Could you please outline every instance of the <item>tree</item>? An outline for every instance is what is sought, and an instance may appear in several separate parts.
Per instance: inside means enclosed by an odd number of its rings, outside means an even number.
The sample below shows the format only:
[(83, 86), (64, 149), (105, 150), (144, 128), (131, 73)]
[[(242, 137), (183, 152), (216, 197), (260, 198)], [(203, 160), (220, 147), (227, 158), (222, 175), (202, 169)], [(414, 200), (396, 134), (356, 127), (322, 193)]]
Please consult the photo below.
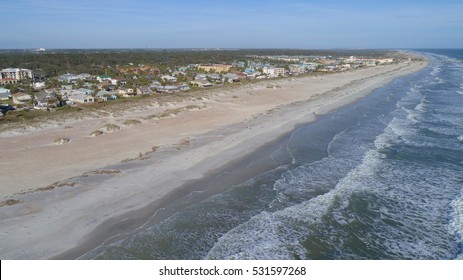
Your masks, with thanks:
[(182, 74), (180, 74), (176, 77), (178, 82), (187, 82), (188, 80), (186, 76)]
[(76, 86), (78, 88), (82, 88), (84, 84), (84, 81), (83, 81), (79, 79), (78, 81), (77, 79)]
[(15, 84), (13, 85), (11, 85), (10, 91), (12, 94), (15, 93), (19, 92), (19, 85)]
[(141, 86), (145, 86), (149, 85), (149, 83), (148, 79), (145, 78), (147, 77), (141, 76), (138, 80), (139, 85)]
[(129, 88), (133, 88), (134, 85), (133, 80), (134, 79), (130, 78), (127, 80), (126, 87)]
[(60, 94), (56, 93), (53, 94), (55, 98), (59, 101), (58, 103), (58, 107), (63, 107), (65, 104), (65, 102)]
[(55, 78), (52, 78), (48, 83), (47, 88), (56, 88), (60, 86), (60, 82)]
[(163, 86), (165, 86), (167, 83), (164, 79), (158, 78), (158, 82)]
[(98, 90), (98, 86), (94, 84), (91, 86), (91, 89), (96, 92)]

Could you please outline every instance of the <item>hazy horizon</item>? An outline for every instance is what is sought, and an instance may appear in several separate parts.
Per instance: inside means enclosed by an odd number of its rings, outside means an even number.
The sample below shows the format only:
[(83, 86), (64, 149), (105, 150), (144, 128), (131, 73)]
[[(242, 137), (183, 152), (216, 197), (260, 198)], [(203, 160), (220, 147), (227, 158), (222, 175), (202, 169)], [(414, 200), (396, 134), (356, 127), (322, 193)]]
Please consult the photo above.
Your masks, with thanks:
[(238, 0), (231, 3), (203, 0), (197, 1), (173, 0), (168, 2), (140, 0), (130, 1), (112, 0), (93, 1), (87, 0), (73, 2), (54, 0), (19, 0), (0, 4), (1, 11), (0, 24), (6, 27), (0, 41), (0, 49), (201, 49), (358, 49), (406, 49), (463, 48), (463, 37), (454, 35), (463, 30), (463, 2), (451, 0), (440, 1), (394, 0), (382, 3), (363, 0), (353, 1), (313, 1), (291, 0), (283, 2), (274, 0), (265, 1), (250, 1)]

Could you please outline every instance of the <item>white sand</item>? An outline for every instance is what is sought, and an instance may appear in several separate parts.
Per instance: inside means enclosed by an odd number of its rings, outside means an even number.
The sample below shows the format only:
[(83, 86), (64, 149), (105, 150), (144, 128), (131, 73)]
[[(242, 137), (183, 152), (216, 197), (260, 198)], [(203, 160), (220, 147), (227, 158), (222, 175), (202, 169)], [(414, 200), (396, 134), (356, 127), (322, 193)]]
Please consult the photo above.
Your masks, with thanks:
[[(246, 86), (212, 94), (209, 99), (194, 102), (200, 109), (187, 106), (194, 103), (172, 104), (168, 107), (155, 106), (135, 111), (127, 111), (123, 115), (64, 122), (61, 126), (50, 126), (21, 134), (7, 133), (0, 135), (0, 176), (2, 180), (0, 187), (1, 202), (10, 199), (21, 200), (20, 204), (0, 207), (0, 259), (40, 259), (49, 258), (80, 245), (95, 228), (109, 219), (140, 208), (160, 199), (189, 180), (201, 178), (205, 173), (243, 156), (264, 144), (293, 129), (296, 124), (313, 120), (315, 114), (321, 114), (350, 103), (398, 77), (418, 71), (425, 66), (427, 62), (415, 62), (411, 64), (390, 65), (316, 77), (264, 82), (260, 85)], [(150, 115), (174, 108), (185, 108), (182, 113), (170, 117), (158, 119), (145, 119)], [(107, 174), (78, 178), (84, 173), (102, 169), (112, 171)], [(107, 123), (116, 125), (121, 128), (112, 132), (106, 128)], [(60, 181), (50, 190), (27, 192), (52, 185)], [(116, 164), (124, 160), (137, 158), (127, 163), (128, 168)], [(68, 143), (56, 144), (55, 139), (70, 139)], [(96, 129), (105, 132), (99, 136), (90, 136)], [(140, 120), (138, 124), (123, 124), (128, 120)], [(281, 88), (267, 88), (266, 84), (275, 84)], [(145, 156), (154, 147), (159, 147), (156, 151)]]

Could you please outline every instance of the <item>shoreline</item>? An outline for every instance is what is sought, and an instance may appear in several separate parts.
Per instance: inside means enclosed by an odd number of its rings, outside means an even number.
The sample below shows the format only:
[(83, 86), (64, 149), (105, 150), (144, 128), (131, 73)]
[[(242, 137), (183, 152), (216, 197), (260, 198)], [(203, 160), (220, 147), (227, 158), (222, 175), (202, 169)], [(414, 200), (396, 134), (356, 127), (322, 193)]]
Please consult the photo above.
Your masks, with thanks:
[[(416, 62), (409, 65), (394, 65), (371, 69), (369, 74), (365, 69), (315, 78), (302, 78), (293, 82), (273, 82), (281, 85), (281, 89), (262, 89), (232, 90), (239, 98), (218, 94), (216, 101), (205, 100), (206, 108), (195, 111), (188, 111), (171, 118), (157, 120), (93, 138), (81, 136), (70, 137), (71, 142), (60, 146), (52, 145), (43, 149), (37, 147), (37, 154), (46, 155), (49, 149), (67, 147), (68, 153), (72, 145), (75, 152), (89, 140), (112, 138), (101, 142), (94, 149), (103, 148), (117, 140), (115, 147), (107, 148), (109, 153), (114, 153), (114, 149), (124, 147), (130, 140), (142, 145), (122, 151), (111, 159), (93, 160), (91, 167), (98, 167), (96, 171), (87, 165), (80, 170), (62, 168), (63, 174), (74, 173), (61, 181), (62, 186), (57, 185), (51, 190), (29, 192), (21, 195), (6, 195), (14, 199), (19, 198), (24, 202), (15, 205), (0, 207), (0, 225), (5, 236), (0, 243), (2, 259), (29, 259), (73, 256), (72, 251), (85, 251), (85, 246), (95, 245), (101, 237), (135, 229), (146, 218), (150, 216), (146, 209), (158, 207), (176, 197), (176, 193), (189, 182), (200, 179), (242, 159), (293, 130), (297, 125), (313, 121), (317, 115), (324, 114), (351, 103), (367, 95), (376, 89), (398, 78), (422, 70), (428, 62)], [(141, 137), (156, 136), (160, 125), (164, 125), (164, 142), (159, 144), (148, 141), (135, 141)], [(0, 140), (12, 140), (33, 142), (33, 137), (10, 136)], [(129, 158), (133, 160), (120, 162), (114, 158)], [(133, 156), (135, 150), (141, 151), (138, 158)], [(35, 132), (40, 136), (51, 131)], [(311, 80), (319, 86), (314, 90)], [(38, 143), (45, 140), (37, 136)], [(155, 146), (161, 147), (144, 152)], [(93, 129), (91, 123), (86, 131)], [(32, 144), (28, 150), (35, 150)], [(111, 232), (111, 225), (117, 230)], [(308, 97), (307, 91), (313, 91)], [(87, 159), (83, 154), (82, 161)], [(134, 216), (135, 212), (142, 215)], [(277, 97), (281, 99), (268, 100)], [(227, 106), (221, 106), (225, 101)]]
[[(80, 245), (50, 258), (52, 259), (86, 259), (86, 255), (90, 254), (94, 250), (105, 244), (119, 240), (125, 236), (128, 236), (150, 225), (160, 222), (172, 214), (172, 208), (175, 210), (183, 209), (182, 200), (193, 193), (197, 193), (196, 202), (219, 193), (234, 185), (252, 178), (256, 174), (253, 172), (265, 172), (275, 168), (278, 164), (265, 164), (261, 165), (264, 160), (268, 159), (268, 152), (285, 139), (293, 132), (288, 132), (241, 157), (235, 158), (216, 169), (211, 169), (204, 173), (202, 178), (190, 180), (171, 191), (159, 200), (151, 203), (142, 208), (125, 213), (118, 217), (114, 217), (100, 225), (86, 237), (84, 242)], [(258, 165), (256, 169), (251, 166)]]

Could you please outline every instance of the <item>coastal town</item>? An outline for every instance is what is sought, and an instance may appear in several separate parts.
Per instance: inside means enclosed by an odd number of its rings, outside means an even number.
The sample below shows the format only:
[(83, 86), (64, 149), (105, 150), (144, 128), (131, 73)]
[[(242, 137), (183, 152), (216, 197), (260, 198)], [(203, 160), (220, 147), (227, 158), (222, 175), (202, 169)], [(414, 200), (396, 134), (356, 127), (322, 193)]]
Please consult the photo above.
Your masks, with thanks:
[[(8, 115), (10, 111), (25, 110), (45, 110), (50, 111), (96, 103), (109, 102), (119, 99), (148, 96), (160, 94), (165, 95), (197, 90), (203, 88), (213, 88), (236, 83), (241, 84), (257, 80), (272, 79), (328, 73), (335, 73), (402, 62), (411, 58), (344, 56), (335, 57), (330, 55), (323, 56), (317, 55), (246, 55), (242, 61), (235, 61), (231, 63), (212, 63), (180, 65), (169, 65), (163, 68), (153, 64), (138, 64), (132, 63), (111, 65), (101, 64), (100, 69), (101, 74), (95, 75), (84, 73), (63, 73), (57, 76), (40, 75), (31, 69), (17, 68), (13, 65), (1, 65), (0, 88), (0, 103), (1, 117)], [(46, 49), (40, 49), (40, 53), (44, 53)]]

